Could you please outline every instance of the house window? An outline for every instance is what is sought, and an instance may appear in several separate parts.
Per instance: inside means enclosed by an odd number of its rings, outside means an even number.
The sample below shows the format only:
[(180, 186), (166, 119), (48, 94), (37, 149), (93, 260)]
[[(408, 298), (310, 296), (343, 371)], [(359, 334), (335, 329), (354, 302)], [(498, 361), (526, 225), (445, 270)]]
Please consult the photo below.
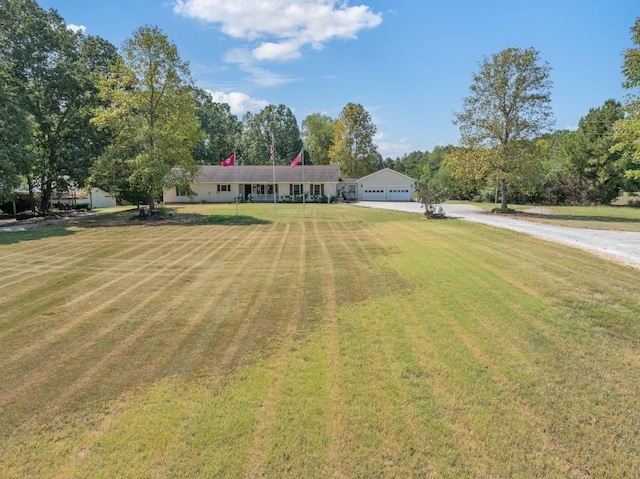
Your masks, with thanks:
[(218, 192), (227, 192), (231, 191), (231, 185), (225, 184), (221, 185), (218, 185)]
[(313, 185), (313, 195), (316, 196), (320, 196), (321, 194), (321, 185), (317, 184)]
[(301, 193), (301, 189), (299, 184), (294, 184), (293, 187), (293, 194), (296, 195), (300, 195)]
[(184, 192), (182, 191), (178, 188), (177, 187), (175, 191), (176, 193), (176, 197), (185, 196)]

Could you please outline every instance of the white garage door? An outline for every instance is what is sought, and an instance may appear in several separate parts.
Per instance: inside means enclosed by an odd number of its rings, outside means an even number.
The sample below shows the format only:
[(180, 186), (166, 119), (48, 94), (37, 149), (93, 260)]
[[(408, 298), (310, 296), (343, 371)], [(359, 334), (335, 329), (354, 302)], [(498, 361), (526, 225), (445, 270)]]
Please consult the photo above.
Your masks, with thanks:
[(410, 186), (389, 186), (389, 201), (410, 201)]
[(364, 201), (385, 201), (385, 186), (364, 186), (363, 197)]

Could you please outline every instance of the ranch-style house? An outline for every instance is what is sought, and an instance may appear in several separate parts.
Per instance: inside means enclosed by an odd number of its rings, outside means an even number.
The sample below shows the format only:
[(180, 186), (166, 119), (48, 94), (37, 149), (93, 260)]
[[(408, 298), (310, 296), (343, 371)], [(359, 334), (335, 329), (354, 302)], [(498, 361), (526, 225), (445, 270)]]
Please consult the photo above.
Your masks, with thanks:
[(306, 194), (308, 199), (318, 200), (342, 197), (347, 200), (378, 201), (410, 201), (415, 189), (415, 179), (386, 168), (359, 179), (341, 179), (339, 166), (328, 165), (288, 166), (253, 165), (239, 166), (203, 165), (190, 187), (196, 195), (191, 198), (178, 189), (169, 189), (164, 191), (164, 203), (175, 203), (201, 202), (210, 203), (229, 203), (238, 198), (243, 201), (268, 202), (278, 201), (292, 201), (300, 195)]

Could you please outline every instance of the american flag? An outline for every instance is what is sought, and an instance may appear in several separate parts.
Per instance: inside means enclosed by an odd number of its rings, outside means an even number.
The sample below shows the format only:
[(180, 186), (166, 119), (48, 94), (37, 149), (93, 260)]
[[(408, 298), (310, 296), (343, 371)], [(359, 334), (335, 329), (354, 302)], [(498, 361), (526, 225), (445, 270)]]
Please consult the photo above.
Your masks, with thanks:
[(275, 149), (273, 137), (271, 138), (270, 151), (270, 159), (273, 163), (275, 159)]

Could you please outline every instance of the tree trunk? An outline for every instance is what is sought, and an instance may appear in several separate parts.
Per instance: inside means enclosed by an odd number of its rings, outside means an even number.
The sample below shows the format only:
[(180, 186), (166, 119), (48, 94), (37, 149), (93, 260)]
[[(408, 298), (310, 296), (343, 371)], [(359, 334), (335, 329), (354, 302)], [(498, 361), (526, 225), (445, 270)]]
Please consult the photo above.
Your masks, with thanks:
[(151, 216), (153, 213), (155, 209), (154, 195), (153, 190), (150, 190), (148, 193), (148, 199), (149, 215)]
[(52, 187), (52, 183), (49, 179), (49, 181), (42, 182), (41, 186), (41, 190), (40, 207), (42, 213), (48, 213), (51, 205), (52, 193), (53, 195)]
[(31, 211), (35, 212), (36, 206), (34, 190), (33, 183), (31, 175), (30, 174), (27, 178), (28, 187), (29, 193), (29, 199), (30, 207)]
[(501, 209), (506, 211), (507, 207), (507, 182), (505, 178), (501, 178), (501, 196), (502, 194), (501, 201)]

